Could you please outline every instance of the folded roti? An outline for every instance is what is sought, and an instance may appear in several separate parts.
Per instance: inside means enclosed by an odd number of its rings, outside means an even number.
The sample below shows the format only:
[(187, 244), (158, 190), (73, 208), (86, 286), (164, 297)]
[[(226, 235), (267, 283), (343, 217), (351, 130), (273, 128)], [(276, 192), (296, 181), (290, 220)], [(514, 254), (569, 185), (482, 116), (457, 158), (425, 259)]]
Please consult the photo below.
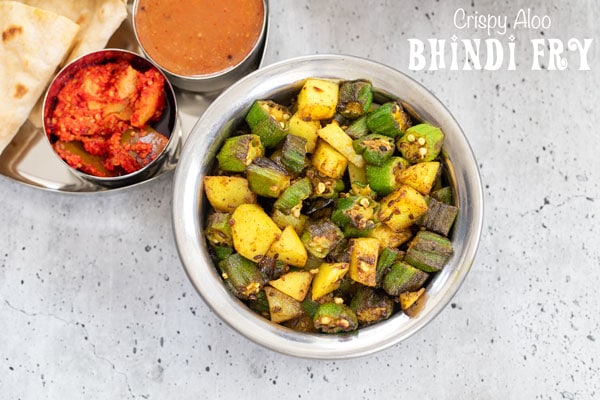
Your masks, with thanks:
[(80, 26), (69, 19), (58, 14), (12, 1), (0, 1), (0, 28), (1, 34), (0, 55), (0, 153), (8, 145), (28, 116), (54, 74), (57, 67), (65, 58), (71, 49)]

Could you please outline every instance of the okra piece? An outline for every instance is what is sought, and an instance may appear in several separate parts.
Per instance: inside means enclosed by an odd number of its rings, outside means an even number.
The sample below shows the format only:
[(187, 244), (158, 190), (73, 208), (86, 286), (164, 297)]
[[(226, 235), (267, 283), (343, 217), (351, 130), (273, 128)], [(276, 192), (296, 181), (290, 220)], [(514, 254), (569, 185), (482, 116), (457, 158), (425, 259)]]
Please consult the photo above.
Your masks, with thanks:
[(253, 104), (247, 114), (245, 119), (249, 126), (252, 133), (259, 136), (262, 143), (266, 148), (270, 148), (274, 147), (282, 141), (287, 134), (291, 114), (287, 108), (270, 100), (256, 100)]
[(458, 213), (458, 208), (455, 206), (441, 202), (432, 197), (429, 199), (428, 210), (421, 221), (420, 225), (430, 231), (435, 232), (447, 237)]
[(353, 144), (354, 148), (357, 153), (362, 155), (367, 164), (380, 166), (392, 156), (395, 150), (395, 143), (392, 138), (378, 134), (370, 134), (354, 141)]
[(362, 196), (348, 196), (350, 197), (340, 198), (337, 201), (336, 207), (332, 214), (331, 218), (334, 223), (343, 228), (349, 225), (360, 230), (366, 230), (374, 228), (377, 211), (377, 203), (368, 197)]
[(211, 212), (208, 217), (205, 232), (206, 237), (209, 243), (214, 246), (218, 246), (233, 247), (233, 241), (231, 232), (231, 228), (229, 224), (230, 214), (221, 212)]
[(312, 197), (333, 198), (337, 197), (338, 193), (344, 190), (345, 186), (344, 181), (339, 178), (333, 178), (325, 176), (321, 174), (316, 170), (312, 168), (310, 168), (305, 172), (305, 176), (310, 179), (313, 190)]
[(370, 188), (376, 192), (381, 196), (384, 196), (392, 192), (400, 186), (399, 175), (401, 170), (409, 165), (408, 161), (400, 157), (393, 156), (380, 166), (374, 165), (366, 165), (366, 178)]
[(389, 271), (383, 279), (382, 288), (391, 296), (398, 296), (402, 293), (408, 291), (415, 291), (421, 288), (427, 279), (429, 274), (405, 262), (396, 262), (391, 266)]
[(371, 105), (373, 98), (372, 86), (370, 82), (363, 80), (357, 80), (353, 81), (345, 81), (340, 85), (338, 98), (337, 111), (343, 116), (349, 119), (355, 119), (365, 114)]
[(301, 214), (295, 215), (293, 213), (287, 214), (277, 209), (274, 209), (271, 215), (271, 218), (276, 224), (280, 229), (284, 229), (287, 225), (291, 225), (293, 227), (297, 234), (301, 234), (308, 219), (306, 215)]
[(259, 269), (257, 264), (243, 257), (239, 253), (234, 253), (225, 259), (219, 262), (218, 265), (221, 271), (221, 275), (225, 283), (230, 289), (235, 296), (241, 299), (246, 300), (254, 298), (264, 285), (265, 279)]
[(348, 134), (351, 138), (356, 139), (363, 137), (369, 133), (369, 129), (367, 125), (367, 116), (365, 115), (359, 118), (358, 118), (351, 123), (345, 130), (346, 134)]
[(244, 172), (247, 166), (255, 159), (264, 155), (264, 148), (258, 135), (246, 134), (228, 138), (223, 145), (217, 156), (216, 155), (221, 170), (231, 172)]
[(396, 102), (387, 102), (367, 115), (367, 125), (371, 133), (376, 133), (395, 138), (401, 135), (410, 127), (411, 123), (409, 116), (405, 112), (400, 104)]
[(260, 290), (253, 299), (247, 300), (247, 304), (250, 309), (262, 316), (266, 318), (270, 318), (269, 306), (267, 298), (264, 290)]
[(247, 180), (251, 191), (261, 196), (275, 198), (279, 197), (282, 192), (289, 187), (291, 181), (291, 177), (285, 169), (275, 162), (267, 158), (259, 157), (254, 160), (246, 169)]
[(289, 215), (293, 210), (297, 211), (294, 213), (299, 215), (303, 200), (307, 199), (312, 194), (312, 186), (309, 178), (305, 177), (298, 180), (292, 184), (286, 189), (283, 192), (274, 203), (273, 207)]
[(397, 142), (397, 147), (403, 157), (412, 163), (432, 161), (439, 155), (444, 141), (444, 134), (440, 128), (424, 123), (409, 128), (406, 132)]
[(232, 247), (222, 246), (214, 246), (213, 248), (215, 256), (218, 261), (224, 260), (232, 254), (233, 254), (234, 250)]
[(438, 201), (442, 203), (449, 204), (453, 204), (453, 191), (452, 187), (448, 186), (438, 189), (433, 191), (430, 195), (431, 198), (435, 198)]
[(320, 305), (317, 310), (313, 319), (315, 327), (325, 333), (336, 333), (354, 331), (358, 326), (358, 320), (356, 315), (348, 305), (329, 302)]
[(306, 148), (307, 139), (299, 136), (288, 134), (284, 140), (281, 155), (281, 162), (290, 171), (297, 174), (301, 173), (304, 168), (307, 165)]
[(424, 230), (417, 233), (417, 234), (409, 244), (404, 260), (411, 265), (425, 272), (437, 272), (441, 270), (453, 253), (452, 243), (445, 237), (433, 232)]
[(301, 238), (302, 243), (303, 242), (309, 253), (318, 258), (325, 258), (336, 246), (344, 237), (339, 227), (330, 220), (328, 219), (323, 219), (316, 221), (309, 221), (306, 226)]
[(392, 315), (394, 308), (394, 301), (381, 290), (370, 288), (362, 285), (356, 292), (350, 303), (350, 307), (356, 314), (359, 324), (364, 326), (373, 324), (387, 319)]
[(287, 265), (281, 261), (272, 257), (267, 256), (263, 256), (258, 263), (258, 267), (260, 271), (263, 276), (268, 281), (277, 279), (289, 271), (289, 265)]
[(384, 276), (388, 273), (392, 265), (398, 261), (400, 261), (400, 258), (404, 255), (401, 251), (395, 248), (391, 248), (385, 247), (379, 255), (379, 256), (376, 268), (376, 278), (377, 286), (381, 286), (382, 281)]

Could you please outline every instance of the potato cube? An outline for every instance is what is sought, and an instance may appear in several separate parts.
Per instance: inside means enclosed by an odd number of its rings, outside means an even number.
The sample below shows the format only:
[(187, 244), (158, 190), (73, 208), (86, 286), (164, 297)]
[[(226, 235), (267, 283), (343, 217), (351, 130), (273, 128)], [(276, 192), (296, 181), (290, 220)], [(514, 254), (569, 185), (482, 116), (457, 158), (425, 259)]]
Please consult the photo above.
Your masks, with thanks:
[(343, 262), (337, 263), (321, 263), (317, 273), (313, 279), (312, 284), (311, 297), (313, 301), (323, 296), (332, 292), (338, 288), (343, 278), (348, 271), (350, 264)]
[(376, 270), (379, 251), (379, 240), (372, 238), (355, 238), (350, 240), (350, 258), (349, 275), (351, 279), (366, 286), (375, 287), (376, 285)]
[(306, 147), (306, 151), (311, 154), (315, 149), (318, 137), (317, 130), (321, 128), (321, 123), (317, 120), (304, 121), (297, 112), (290, 118), (288, 130), (290, 134), (305, 138), (307, 140)]
[(399, 174), (399, 180), (400, 182), (410, 186), (419, 192), (424, 195), (428, 195), (437, 179), (440, 168), (440, 162), (434, 161), (429, 162), (421, 162), (410, 166), (401, 170)]
[(306, 249), (292, 225), (287, 225), (283, 230), (279, 238), (274, 241), (268, 251), (267, 256), (278, 259), (286, 264), (298, 267), (303, 267), (306, 263), (308, 256)]
[(318, 136), (329, 144), (345, 157), (350, 162), (357, 167), (361, 168), (365, 166), (365, 162), (362, 156), (356, 153), (353, 146), (353, 139), (348, 135), (344, 131), (335, 121), (316, 131)]
[(414, 224), (416, 220), (427, 212), (428, 206), (424, 197), (417, 191), (411, 187), (403, 184), (399, 188), (382, 199), (380, 203), (380, 209), (378, 214), (380, 221), (396, 232), (400, 232)]
[(298, 113), (301, 119), (306, 121), (315, 120), (322, 120), (332, 118), (335, 113), (338, 100), (338, 94), (339, 90), (338, 83), (333, 81), (321, 79), (310, 78), (307, 79), (298, 95)]
[(292, 271), (283, 275), (278, 279), (270, 281), (269, 284), (283, 293), (293, 298), (298, 301), (303, 301), (309, 290), (313, 277), (313, 275), (308, 271)]
[(300, 302), (274, 288), (275, 287), (265, 286), (264, 289), (268, 302), (271, 321), (277, 323), (284, 322), (302, 315), (304, 311), (301, 306)]
[(281, 231), (278, 227), (259, 205), (253, 204), (242, 204), (235, 209), (230, 219), (231, 231), (235, 250), (244, 257), (255, 262), (260, 260), (267, 252), (275, 240), (281, 235)]
[(256, 195), (249, 189), (248, 182), (245, 178), (232, 176), (205, 176), (203, 180), (204, 188), (207, 198), (209, 202), (215, 210), (223, 212), (233, 212), (240, 204), (251, 204), (256, 203)]
[(348, 164), (348, 160), (328, 143), (322, 140), (319, 140), (312, 158), (312, 164), (319, 173), (324, 176), (336, 179), (342, 177)]

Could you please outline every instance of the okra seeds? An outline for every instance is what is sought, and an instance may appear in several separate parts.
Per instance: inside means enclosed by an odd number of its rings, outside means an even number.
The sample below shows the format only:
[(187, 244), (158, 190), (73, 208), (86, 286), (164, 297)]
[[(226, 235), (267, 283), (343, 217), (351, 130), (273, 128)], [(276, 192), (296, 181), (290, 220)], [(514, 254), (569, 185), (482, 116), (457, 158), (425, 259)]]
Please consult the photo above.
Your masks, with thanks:
[(214, 263), (228, 289), (251, 309), (273, 322), (298, 331), (337, 334), (379, 323), (398, 313), (415, 316), (426, 300), (426, 285), (453, 255), (451, 235), (458, 208), (454, 205), (453, 188), (447, 183), (442, 153), (444, 134), (439, 127), (413, 120), (397, 100), (378, 101), (371, 83), (367, 79), (340, 81), (308, 77), (296, 95), (286, 104), (259, 98), (250, 107), (244, 121), (218, 151), (214, 171), (203, 179), (204, 192), (211, 206), (204, 222), (204, 232)]

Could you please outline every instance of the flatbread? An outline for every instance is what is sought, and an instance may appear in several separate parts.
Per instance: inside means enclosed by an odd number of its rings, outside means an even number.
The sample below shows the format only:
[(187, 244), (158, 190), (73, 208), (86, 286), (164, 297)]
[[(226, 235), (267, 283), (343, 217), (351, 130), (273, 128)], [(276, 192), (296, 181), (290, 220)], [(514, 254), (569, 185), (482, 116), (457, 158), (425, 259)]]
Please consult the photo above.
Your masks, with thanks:
[(122, 0), (18, 0), (28, 5), (47, 10), (66, 17), (80, 25), (80, 29), (75, 41), (73, 48), (66, 61), (69, 62), (78, 57), (89, 52), (101, 49), (105, 47), (109, 39), (127, 17), (126, 1)]
[(68, 18), (57, 14), (13, 1), (0, 1), (0, 29), (1, 33), (0, 54), (0, 154), (19, 130), (54, 74), (57, 67), (65, 58), (71, 49), (80, 26)]

